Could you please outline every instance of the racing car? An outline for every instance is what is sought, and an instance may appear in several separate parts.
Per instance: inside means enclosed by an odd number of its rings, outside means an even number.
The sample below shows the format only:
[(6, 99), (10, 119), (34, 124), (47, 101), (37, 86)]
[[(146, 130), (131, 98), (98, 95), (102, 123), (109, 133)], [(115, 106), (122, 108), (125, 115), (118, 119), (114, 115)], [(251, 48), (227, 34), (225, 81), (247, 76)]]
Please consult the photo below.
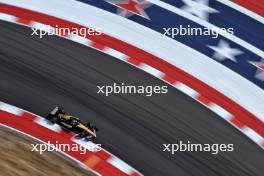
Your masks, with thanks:
[(81, 121), (78, 117), (67, 115), (63, 108), (59, 107), (55, 107), (46, 117), (46, 118), (50, 123), (59, 125), (65, 130), (69, 132), (72, 132), (78, 135), (76, 137), (77, 139), (81, 139), (83, 138), (87, 141), (91, 141), (95, 139), (96, 137), (96, 132), (99, 130), (94, 125), (89, 122), (85, 124), (86, 123), (81, 122)]

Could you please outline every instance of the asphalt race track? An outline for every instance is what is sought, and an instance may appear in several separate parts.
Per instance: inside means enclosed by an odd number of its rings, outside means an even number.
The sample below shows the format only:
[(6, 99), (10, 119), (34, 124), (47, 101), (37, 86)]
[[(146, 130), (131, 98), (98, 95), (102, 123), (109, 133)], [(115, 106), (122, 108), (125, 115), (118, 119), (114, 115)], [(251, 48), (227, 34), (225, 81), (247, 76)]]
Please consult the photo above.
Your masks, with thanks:
[[(168, 94), (149, 97), (137, 95), (112, 95), (107, 97), (102, 94), (97, 94), (97, 85), (111, 85), (115, 82), (120, 83), (124, 82), (128, 85), (166, 85), (163, 82), (132, 66), (97, 51), (61, 38), (53, 36), (47, 36), (41, 39), (30, 35), (32, 31), (28, 28), (0, 21), (0, 100), (9, 103), (40, 115), (44, 116), (56, 105), (62, 106), (70, 113), (95, 123), (99, 129), (97, 142), (102, 144), (102, 146), (133, 166), (145, 175), (150, 176), (262, 176), (264, 172), (264, 151), (233, 127), (197, 102), (170, 86)], [(236, 151), (215, 155), (199, 152), (179, 152), (173, 155), (163, 151), (163, 143), (177, 143), (181, 140), (195, 143), (233, 143)]]

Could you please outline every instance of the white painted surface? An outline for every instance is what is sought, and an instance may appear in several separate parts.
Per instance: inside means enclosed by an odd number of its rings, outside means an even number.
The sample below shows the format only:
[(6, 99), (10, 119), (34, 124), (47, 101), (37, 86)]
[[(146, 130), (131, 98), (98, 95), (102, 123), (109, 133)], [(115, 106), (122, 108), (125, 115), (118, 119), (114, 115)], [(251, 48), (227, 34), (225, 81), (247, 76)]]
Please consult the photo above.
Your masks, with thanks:
[(173, 86), (175, 87), (179, 90), (191, 97), (194, 98), (199, 94), (198, 92), (186, 85), (180, 82), (178, 82)]
[(41, 117), (37, 116), (35, 120), (35, 124), (36, 123), (55, 132), (60, 132), (62, 130), (60, 126), (56, 124), (51, 124), (45, 119)]
[(0, 102), (0, 110), (13, 114), (17, 116), (21, 116), (23, 112), (22, 110), (14, 106)]
[(126, 163), (119, 159), (120, 158), (114, 157), (110, 157), (107, 161), (107, 162), (121, 170), (123, 172), (129, 175), (133, 173), (134, 171), (134, 169)]

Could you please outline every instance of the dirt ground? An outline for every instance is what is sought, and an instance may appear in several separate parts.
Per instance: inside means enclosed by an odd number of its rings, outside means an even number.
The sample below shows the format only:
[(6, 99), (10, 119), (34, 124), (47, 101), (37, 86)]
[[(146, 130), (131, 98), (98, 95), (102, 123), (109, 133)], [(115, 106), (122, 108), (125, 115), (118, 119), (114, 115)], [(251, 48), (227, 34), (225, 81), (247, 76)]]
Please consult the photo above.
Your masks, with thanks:
[(0, 176), (94, 176), (96, 175), (85, 169), (80, 167), (77, 163), (70, 159), (57, 152), (45, 152), (41, 155), (37, 152), (31, 152), (32, 146), (29, 144), (36, 143), (40, 143), (28, 137), (8, 129), (0, 126)]

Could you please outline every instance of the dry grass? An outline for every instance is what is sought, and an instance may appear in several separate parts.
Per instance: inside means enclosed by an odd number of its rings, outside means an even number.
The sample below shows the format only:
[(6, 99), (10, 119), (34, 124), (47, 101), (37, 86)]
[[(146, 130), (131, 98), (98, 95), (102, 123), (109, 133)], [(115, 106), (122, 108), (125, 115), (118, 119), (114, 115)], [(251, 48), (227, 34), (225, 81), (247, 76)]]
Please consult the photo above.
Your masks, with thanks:
[(77, 163), (57, 152), (45, 152), (41, 156), (39, 153), (31, 151), (32, 147), (30, 144), (38, 142), (26, 136), (22, 135), (10, 130), (0, 126), (0, 175), (3, 176), (83, 176), (81, 175), (90, 176), (96, 176), (88, 170), (79, 167)]

